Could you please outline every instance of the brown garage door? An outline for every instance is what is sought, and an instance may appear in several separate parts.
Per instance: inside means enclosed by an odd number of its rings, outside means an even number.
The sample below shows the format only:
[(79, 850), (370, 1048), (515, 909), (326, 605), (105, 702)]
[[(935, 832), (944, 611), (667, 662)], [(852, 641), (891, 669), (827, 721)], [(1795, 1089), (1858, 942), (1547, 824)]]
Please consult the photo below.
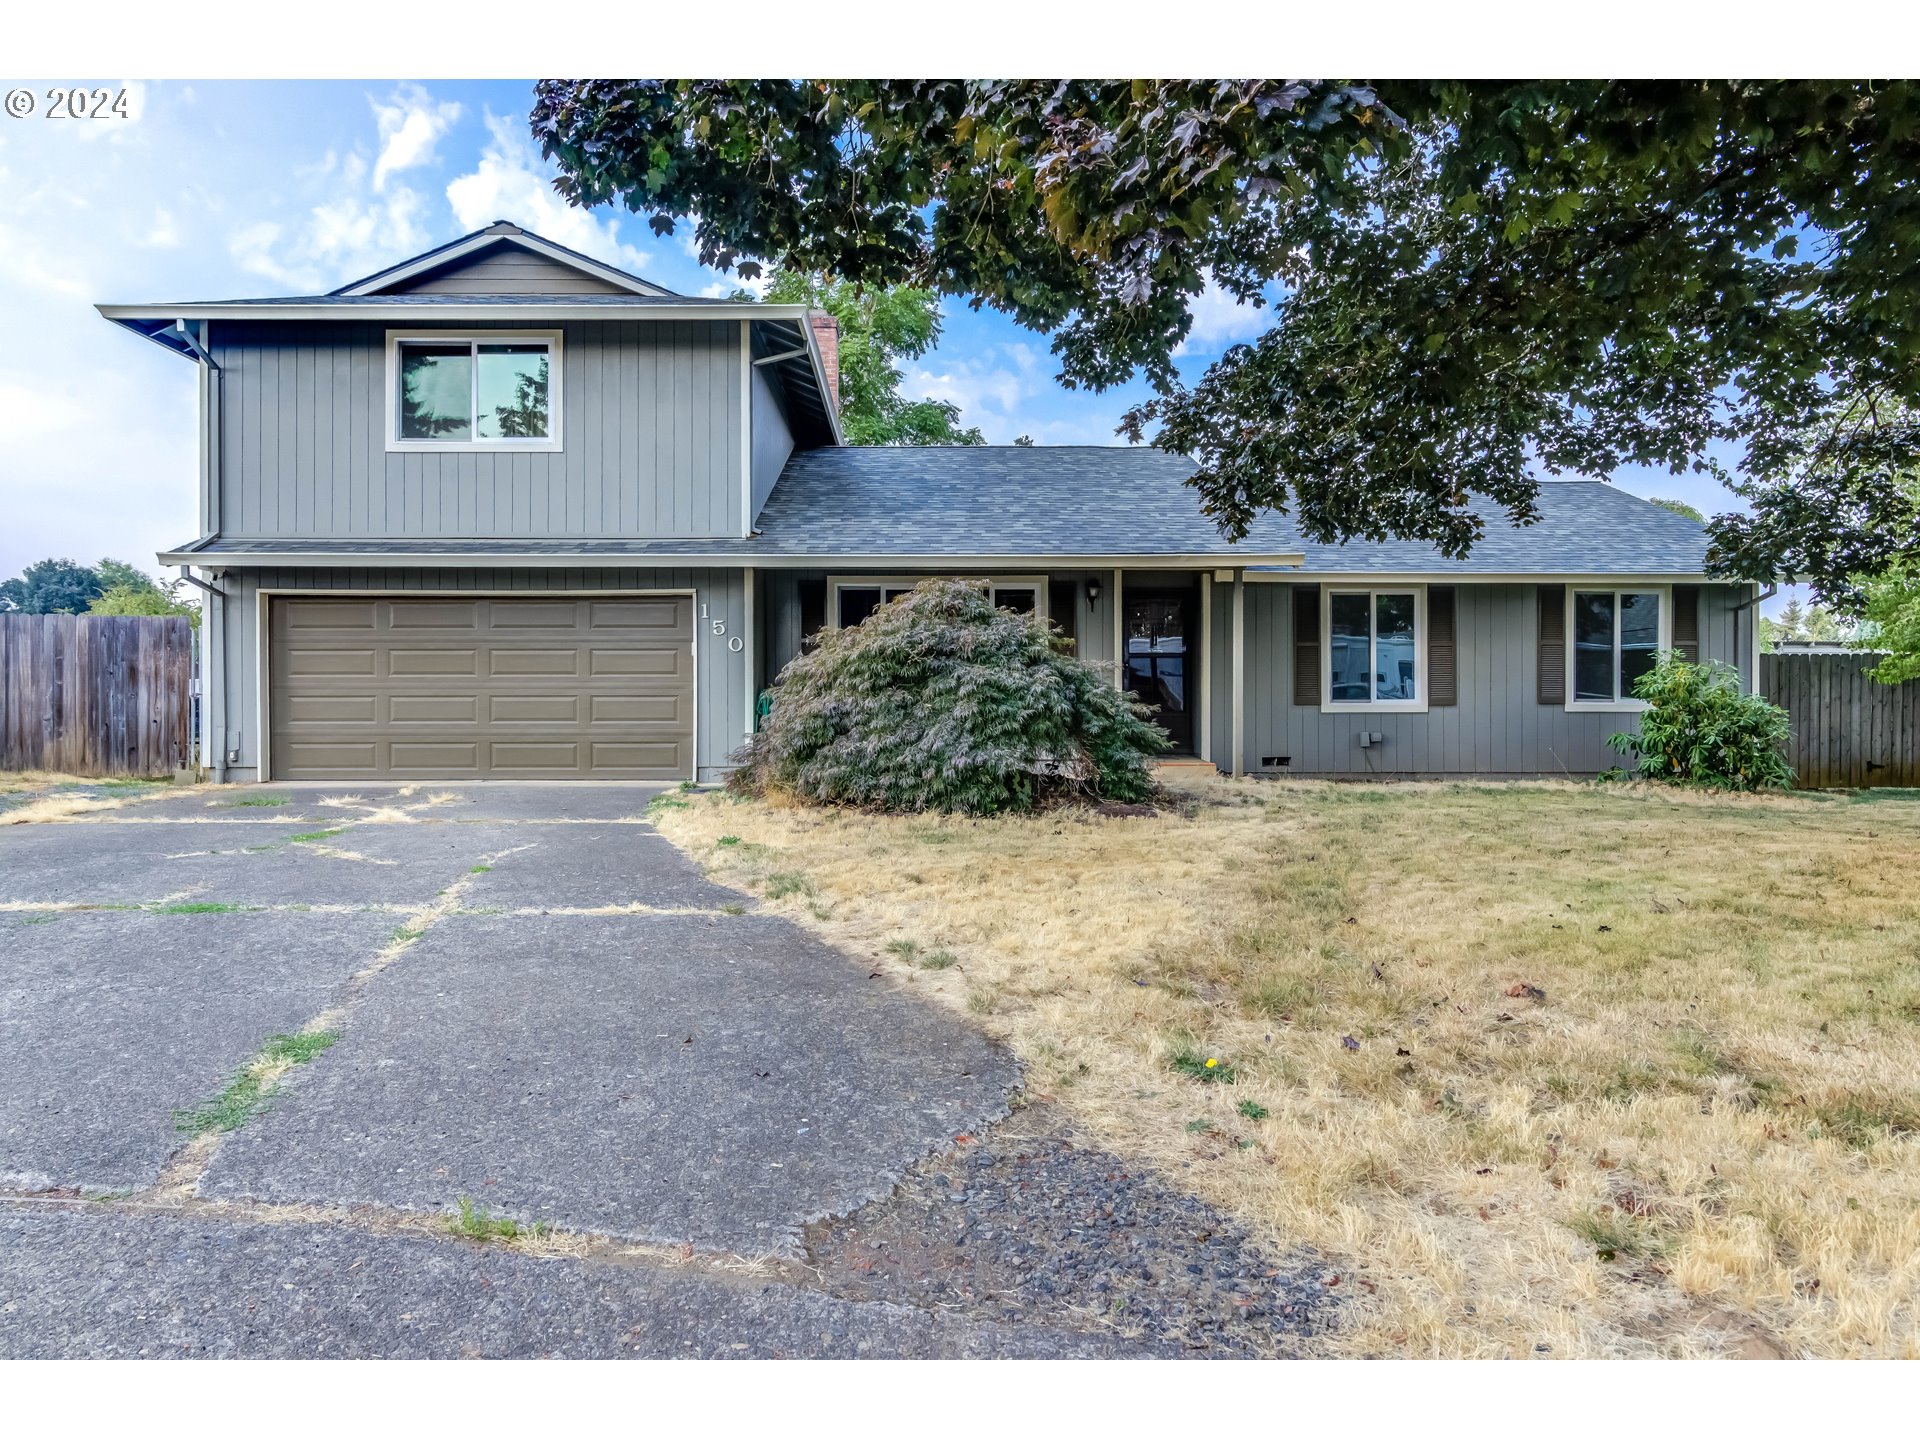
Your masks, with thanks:
[(682, 779), (693, 775), (692, 603), (690, 597), (496, 598), (274, 598), (270, 604), (269, 707), (271, 775), (278, 779), (418, 778), (423, 779)]

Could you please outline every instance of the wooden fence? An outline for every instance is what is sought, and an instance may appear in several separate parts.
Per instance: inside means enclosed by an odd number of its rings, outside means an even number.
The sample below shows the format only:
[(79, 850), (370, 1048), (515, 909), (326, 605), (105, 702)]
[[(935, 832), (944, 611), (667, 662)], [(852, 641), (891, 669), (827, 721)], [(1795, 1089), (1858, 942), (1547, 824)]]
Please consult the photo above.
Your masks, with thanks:
[(1865, 674), (1881, 657), (1862, 653), (1799, 654), (1771, 653), (1761, 655), (1761, 692), (1791, 715), (1792, 733), (1789, 754), (1800, 788), (1920, 786), (1920, 680), (1893, 686), (1879, 684)]
[(0, 614), (0, 770), (51, 770), (80, 776), (167, 775), (192, 763), (193, 632), (186, 617), (126, 617)]

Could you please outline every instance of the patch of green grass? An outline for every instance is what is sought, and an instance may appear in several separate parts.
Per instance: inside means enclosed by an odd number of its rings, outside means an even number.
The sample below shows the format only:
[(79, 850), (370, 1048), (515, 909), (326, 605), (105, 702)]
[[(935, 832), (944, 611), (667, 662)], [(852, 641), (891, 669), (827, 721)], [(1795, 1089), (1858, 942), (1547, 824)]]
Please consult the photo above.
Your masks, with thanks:
[(737, 902), (728, 902), (720, 907), (722, 913), (732, 916), (744, 915), (745, 911), (745, 906)]
[(463, 1196), (458, 1200), (458, 1213), (447, 1217), (447, 1227), (451, 1233), (472, 1239), (484, 1241), (493, 1239), (514, 1240), (525, 1236), (537, 1238), (550, 1234), (552, 1227), (546, 1222), (536, 1222), (526, 1227), (508, 1217), (495, 1217), (484, 1207)]
[(390, 936), (390, 943), (397, 944), (411, 943), (419, 939), (425, 933), (424, 929), (415, 929), (402, 926), (395, 929)]
[(1168, 1064), (1174, 1072), (1207, 1084), (1232, 1083), (1237, 1073), (1234, 1066), (1226, 1061), (1191, 1048), (1183, 1048), (1170, 1057)]
[(170, 778), (119, 777), (106, 779), (97, 782), (96, 788), (107, 791), (134, 792), (167, 786), (172, 783)]
[(471, 867), (469, 873), (472, 874), (480, 874), (489, 872), (493, 867), (483, 864)]
[(277, 795), (246, 795), (223, 803), (229, 807), (276, 807), (292, 803), (292, 797)]
[(650, 816), (664, 811), (691, 809), (690, 803), (670, 793), (663, 793), (650, 800), (647, 806), (647, 812)]
[(28, 914), (21, 922), (24, 925), (40, 925), (54, 923), (59, 917), (58, 913), (50, 912)]
[(1204, 1118), (1187, 1122), (1185, 1129), (1188, 1134), (1202, 1134), (1211, 1133), (1215, 1128), (1212, 1121)]
[(764, 881), (767, 897), (777, 900), (796, 894), (813, 895), (815, 888), (813, 882), (803, 873), (789, 871), (772, 873)]
[(885, 947), (886, 951), (906, 963), (914, 964), (922, 948), (917, 941), (907, 938), (902, 938), (888, 942)]
[(281, 1070), (308, 1062), (338, 1041), (338, 1031), (319, 1031), (271, 1036), (214, 1101), (196, 1109), (173, 1112), (177, 1130), (195, 1137), (210, 1133), (226, 1133), (235, 1130), (266, 1108), (269, 1089)]
[(1821, 1135), (1837, 1140), (1853, 1149), (1866, 1150), (1877, 1142), (1893, 1138), (1908, 1137), (1920, 1132), (1920, 1112), (1912, 1106), (1897, 1102), (1885, 1103), (1853, 1098), (1837, 1105), (1815, 1107), (1814, 1112)]
[(698, 789), (696, 782), (692, 780), (685, 780), (680, 783), (678, 788), (681, 793), (692, 793)]
[(288, 837), (288, 843), (312, 843), (324, 841), (344, 833), (347, 827), (335, 827), (311, 832), (305, 832)]
[(958, 963), (956, 956), (949, 951), (942, 949), (928, 953), (918, 961), (920, 968), (931, 970), (941, 970), (952, 967)]
[(717, 839), (716, 844), (723, 847), (729, 847), (741, 844), (741, 837), (734, 835), (723, 835)]
[(1249, 1120), (1258, 1121), (1269, 1118), (1270, 1112), (1266, 1107), (1253, 1100), (1242, 1100), (1236, 1107), (1238, 1114)]
[(247, 908), (237, 904), (222, 902), (180, 902), (152, 907), (152, 913), (168, 915), (237, 913)]
[(1574, 1216), (1565, 1223), (1573, 1232), (1592, 1245), (1601, 1261), (1611, 1261), (1621, 1256), (1658, 1256), (1664, 1245), (1653, 1226), (1638, 1218), (1608, 1207), (1602, 1210)]

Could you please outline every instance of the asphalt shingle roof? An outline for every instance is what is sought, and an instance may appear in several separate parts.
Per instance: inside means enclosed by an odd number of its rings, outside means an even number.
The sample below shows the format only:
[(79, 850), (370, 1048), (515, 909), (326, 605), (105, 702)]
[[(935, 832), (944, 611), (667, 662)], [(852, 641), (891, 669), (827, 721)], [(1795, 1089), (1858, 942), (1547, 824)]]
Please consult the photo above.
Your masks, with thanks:
[(1239, 545), (1230, 545), (1200, 511), (1197, 493), (1185, 484), (1191, 463), (1146, 447), (828, 448), (798, 451), (791, 457), (750, 538), (669, 540), (575, 539), (354, 539), (250, 541), (221, 537), (199, 553), (302, 554), (306, 553), (599, 556), (618, 558), (730, 557), (746, 562), (780, 556), (969, 557), (1218, 557), (1221, 563), (1258, 563), (1261, 557), (1302, 553), (1306, 572), (1477, 574), (1698, 574), (1704, 572), (1706, 536), (1700, 525), (1598, 481), (1548, 482), (1541, 486), (1538, 524), (1515, 528), (1488, 502), (1476, 506), (1488, 522), (1483, 538), (1465, 560), (1448, 560), (1427, 545), (1396, 540), (1323, 546), (1306, 540), (1287, 517), (1265, 516)]
[(911, 449), (842, 447), (797, 452), (789, 461), (759, 520), (760, 537), (779, 553), (819, 553), (1139, 555), (1204, 554), (1232, 557), (1301, 552), (1306, 570), (1460, 573), (1697, 573), (1705, 567), (1706, 536), (1702, 526), (1599, 481), (1551, 482), (1541, 485), (1538, 524), (1515, 528), (1491, 501), (1475, 504), (1486, 523), (1485, 535), (1465, 560), (1447, 560), (1428, 544), (1388, 540), (1324, 546), (1307, 540), (1288, 517), (1264, 515), (1238, 545), (1230, 545), (1200, 508), (1198, 493), (1185, 483), (1194, 468), (1188, 460), (1147, 447), (952, 447)]

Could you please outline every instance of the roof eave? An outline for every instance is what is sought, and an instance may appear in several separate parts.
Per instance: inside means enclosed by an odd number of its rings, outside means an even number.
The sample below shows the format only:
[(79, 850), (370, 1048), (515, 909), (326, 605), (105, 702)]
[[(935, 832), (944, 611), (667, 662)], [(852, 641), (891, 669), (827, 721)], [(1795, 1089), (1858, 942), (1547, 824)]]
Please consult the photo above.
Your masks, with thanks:
[[(213, 320), (275, 319), (394, 319), (452, 321), (510, 317), (579, 320), (603, 319), (624, 313), (622, 306), (569, 304), (565, 297), (536, 298), (504, 304), (364, 304), (348, 306), (323, 304), (202, 302), (180, 303), (98, 304), (94, 309), (105, 318), (123, 324), (144, 320), (206, 319)], [(689, 304), (651, 303), (636, 304), (628, 317), (667, 320), (720, 320), (750, 318), (805, 321), (807, 306), (758, 304), (754, 302)]]
[(513, 244), (639, 295), (666, 296), (674, 293), (639, 277), (547, 240), (510, 223), (501, 221), (330, 292), (335, 295), (366, 295), (434, 270), (497, 243)]

